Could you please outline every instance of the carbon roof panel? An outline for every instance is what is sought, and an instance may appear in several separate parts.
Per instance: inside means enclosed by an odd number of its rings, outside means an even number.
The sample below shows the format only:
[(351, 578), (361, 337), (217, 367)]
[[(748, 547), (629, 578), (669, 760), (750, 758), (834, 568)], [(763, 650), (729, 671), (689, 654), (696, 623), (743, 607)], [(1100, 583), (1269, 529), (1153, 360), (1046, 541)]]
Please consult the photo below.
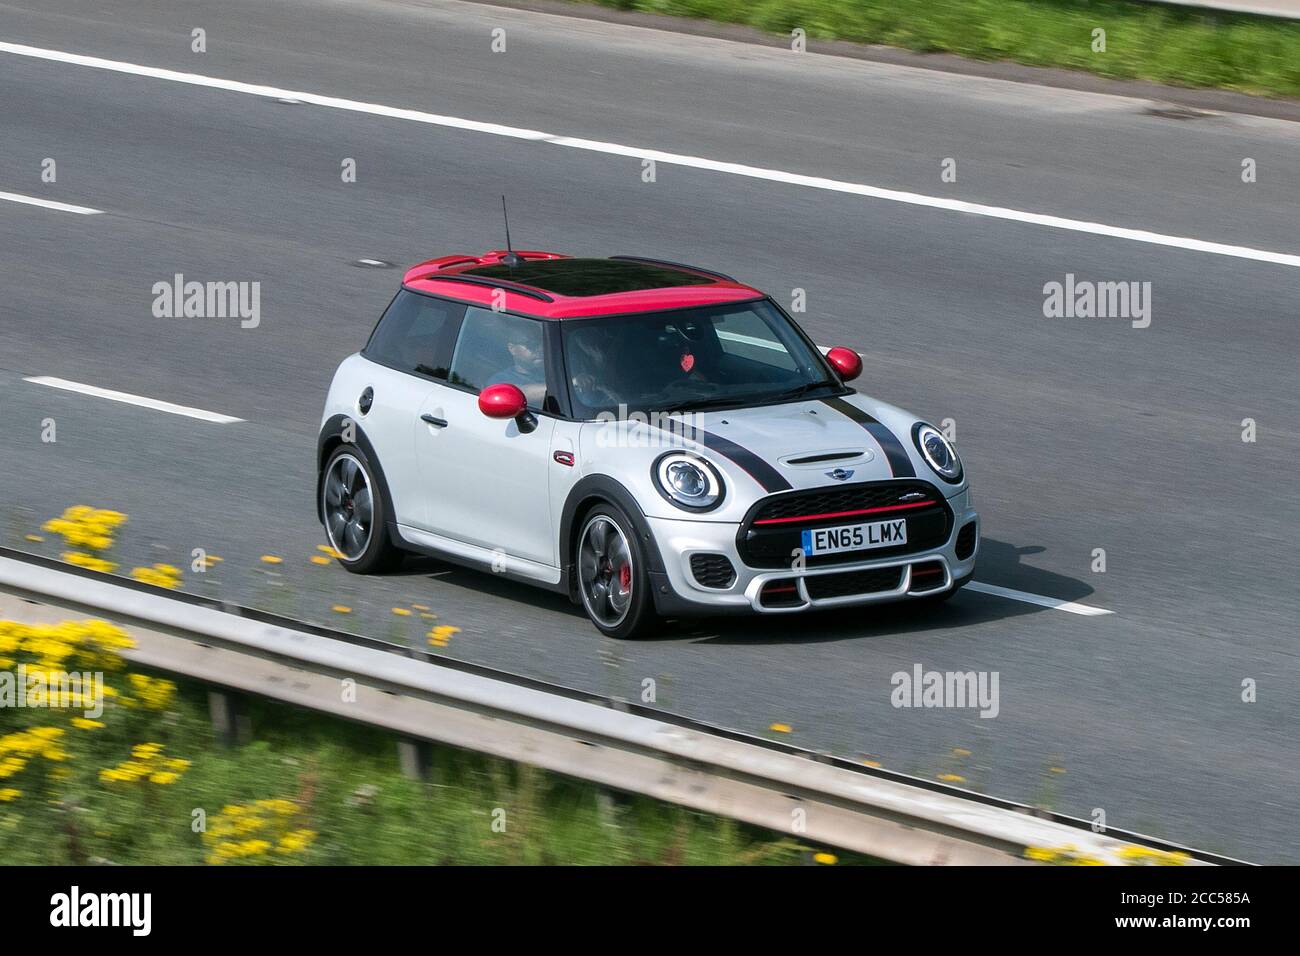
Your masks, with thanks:
[(501, 263), (462, 270), (461, 275), (507, 280), (566, 297), (581, 297), (713, 284), (717, 281), (710, 276), (642, 262), (597, 258), (564, 258), (526, 261), (513, 267)]

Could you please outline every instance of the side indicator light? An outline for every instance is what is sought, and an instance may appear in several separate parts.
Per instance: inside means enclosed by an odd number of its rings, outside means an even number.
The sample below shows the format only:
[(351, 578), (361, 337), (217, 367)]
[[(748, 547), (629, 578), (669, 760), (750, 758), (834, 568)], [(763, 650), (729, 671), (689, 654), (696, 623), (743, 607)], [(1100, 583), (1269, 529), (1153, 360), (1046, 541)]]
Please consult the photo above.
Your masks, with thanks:
[(575, 463), (575, 457), (572, 452), (564, 451), (557, 451), (553, 453), (553, 460), (557, 463), (569, 467), (573, 467)]

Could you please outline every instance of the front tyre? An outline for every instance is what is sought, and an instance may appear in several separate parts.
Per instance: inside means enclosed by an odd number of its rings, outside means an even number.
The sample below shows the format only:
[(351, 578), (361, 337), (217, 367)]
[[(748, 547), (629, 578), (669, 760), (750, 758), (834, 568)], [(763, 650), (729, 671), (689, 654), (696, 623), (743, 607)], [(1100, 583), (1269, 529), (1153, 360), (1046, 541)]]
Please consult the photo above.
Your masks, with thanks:
[(604, 635), (618, 639), (626, 639), (644, 636), (657, 622), (644, 550), (630, 521), (621, 509), (614, 505), (600, 504), (587, 513), (577, 540), (575, 562), (578, 590), (584, 608), (590, 620)]
[(323, 516), (327, 536), (339, 562), (345, 569), (358, 574), (372, 573), (393, 567), (400, 562), (401, 554), (392, 544), (387, 531), (388, 505), (375, 478), (375, 469), (363, 451), (355, 445), (343, 444), (332, 453), (326, 463), (321, 487)]

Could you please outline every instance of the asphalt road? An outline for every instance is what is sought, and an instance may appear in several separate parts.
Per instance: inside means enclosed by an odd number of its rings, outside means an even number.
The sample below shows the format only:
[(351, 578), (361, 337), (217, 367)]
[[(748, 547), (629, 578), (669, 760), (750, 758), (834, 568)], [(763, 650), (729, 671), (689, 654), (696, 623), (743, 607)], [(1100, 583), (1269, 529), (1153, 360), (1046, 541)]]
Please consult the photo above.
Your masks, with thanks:
[[(638, 158), (164, 81), (0, 52), (0, 191), (97, 208), (93, 217), (0, 200), (0, 535), (6, 543), (57, 555), (57, 541), (27, 542), (43, 521), (74, 502), (117, 508), (131, 515), (118, 555), (125, 567), (160, 559), (185, 564), (196, 546), (225, 558), (186, 587), (367, 632), (420, 640), (430, 620), (390, 611), (422, 603), (457, 632), (444, 653), (632, 699), (652, 677), (661, 707), (755, 733), (786, 723), (793, 741), (930, 777), (954, 773), (974, 788), (1151, 833), (1259, 861), (1300, 862), (1296, 541), (1300, 512), (1293, 472), (1300, 453), (1296, 268), (660, 163), (648, 184)], [(1089, 617), (971, 592), (931, 615), (879, 608), (811, 618), (677, 624), (645, 643), (607, 642), (557, 597), (426, 560), (384, 579), (359, 579), (308, 560), (323, 539), (312, 508), (314, 439), (325, 390), (337, 361), (361, 346), (400, 273), (355, 266), (362, 257), (396, 263), (501, 246), (497, 197), (509, 194), (516, 245), (582, 254), (651, 254), (722, 269), (788, 300), (793, 288), (807, 289), (806, 326), (818, 341), (864, 351), (863, 390), (935, 420), (953, 418), (986, 530), (978, 581), (1113, 611)], [(1134, 100), (949, 75), (459, 3), (281, 2), (44, 1), (0, 5), (0, 40), (137, 64), (1294, 255), (1300, 252), (1300, 126), (1236, 114), (1173, 120)], [(189, 279), (261, 281), (261, 325), (243, 330), (234, 319), (154, 319), (152, 285), (178, 273)], [(1070, 273), (1083, 280), (1151, 282), (1153, 323), (1043, 317), (1043, 286)], [(923, 668), (1000, 673), (1000, 713), (893, 708), (890, 675)], [(244, 418), (224, 426), (23, 382), (48, 375)], [(190, 52), (192, 28), (206, 30), (207, 53)], [(491, 53), (492, 28), (506, 28), (506, 52)], [(357, 182), (341, 182), (343, 158), (357, 160)], [(1240, 440), (1245, 417), (1258, 420), (1258, 441)], [(1243, 158), (1256, 160), (1258, 182), (1241, 182)], [(57, 161), (57, 182), (40, 181), (44, 158)], [(42, 420), (55, 419), (57, 442), (41, 442)], [(956, 159), (957, 182), (939, 179), (947, 157)], [(1106, 549), (1106, 573), (1091, 570), (1095, 548)], [(1257, 682), (1258, 701), (1241, 701), (1246, 679)]]

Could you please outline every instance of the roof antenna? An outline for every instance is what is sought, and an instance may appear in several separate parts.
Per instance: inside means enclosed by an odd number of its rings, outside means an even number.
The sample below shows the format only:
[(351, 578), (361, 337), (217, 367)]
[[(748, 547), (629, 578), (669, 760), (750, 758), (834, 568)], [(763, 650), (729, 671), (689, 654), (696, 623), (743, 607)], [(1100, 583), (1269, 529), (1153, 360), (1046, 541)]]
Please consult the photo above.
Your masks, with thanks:
[(503, 193), (502, 200), (503, 217), (505, 224), (507, 254), (501, 258), (500, 262), (511, 268), (524, 264), (523, 258), (513, 252), (511, 244), (509, 229), (508, 216), (506, 205), (506, 199)]

